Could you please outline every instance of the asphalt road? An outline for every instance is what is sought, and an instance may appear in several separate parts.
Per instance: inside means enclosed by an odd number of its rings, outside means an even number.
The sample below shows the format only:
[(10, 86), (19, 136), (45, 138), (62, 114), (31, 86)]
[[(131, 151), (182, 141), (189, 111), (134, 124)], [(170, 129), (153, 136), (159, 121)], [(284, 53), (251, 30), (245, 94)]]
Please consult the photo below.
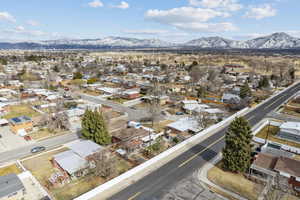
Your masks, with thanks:
[(55, 148), (61, 145), (75, 140), (79, 138), (79, 136), (78, 135), (74, 133), (69, 133), (71, 134), (68, 134), (52, 138), (45, 140), (32, 144), (19, 148), (13, 149), (15, 150), (6, 151), (2, 153), (0, 153), (0, 163), (3, 163), (19, 159), (32, 155), (34, 155), (30, 152), (33, 147), (40, 146), (45, 146), (47, 150), (50, 150)]
[(140, 109), (138, 110), (133, 109), (112, 101), (101, 99), (101, 98), (85, 94), (82, 94), (80, 93), (81, 98), (89, 101), (107, 106), (111, 107), (114, 110), (119, 112), (123, 112), (128, 114), (128, 118), (129, 120), (140, 121), (140, 119), (146, 118), (149, 117), (149, 113), (145, 110)]
[[(153, 172), (109, 198), (109, 200), (159, 200), (164, 198), (164, 197), (172, 187), (183, 179), (189, 176), (204, 165), (208, 161), (214, 157), (221, 151), (224, 146), (224, 137), (227, 127), (224, 128), (202, 142), (195, 146), (185, 152)], [(259, 122), (269, 113), (271, 112), (300, 90), (300, 82), (284, 92), (270, 99), (265, 103), (259, 106), (244, 116), (246, 117), (252, 126), (256, 125)]]
[[(70, 133), (72, 134), (68, 134), (48, 139), (32, 144), (29, 144), (25, 146), (11, 150), (0, 153), (0, 164), (1, 164), (19, 159), (32, 155), (30, 151), (33, 147), (40, 146), (45, 146), (47, 150), (50, 150), (55, 148), (66, 143), (73, 141), (79, 138), (78, 134), (74, 133)], [(150, 115), (144, 110), (135, 110), (111, 101), (103, 100), (99, 99), (99, 98), (87, 95), (82, 95), (83, 98), (90, 101), (112, 107), (114, 111), (115, 110), (120, 112), (124, 112), (128, 113), (128, 118), (131, 120), (138, 120), (142, 118), (148, 117)], [(1, 143), (1, 138), (0, 141)]]

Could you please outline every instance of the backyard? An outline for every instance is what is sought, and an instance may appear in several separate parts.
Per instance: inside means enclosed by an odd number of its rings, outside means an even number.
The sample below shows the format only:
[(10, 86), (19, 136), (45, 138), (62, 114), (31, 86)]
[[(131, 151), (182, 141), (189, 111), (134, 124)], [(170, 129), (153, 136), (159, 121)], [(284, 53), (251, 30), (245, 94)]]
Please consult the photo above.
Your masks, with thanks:
[[(286, 140), (276, 137), (276, 135), (279, 131), (279, 127), (269, 125), (271, 126), (269, 126), (264, 127), (257, 135), (256, 133), (256, 137), (264, 139), (268, 138), (268, 140), (274, 142), (291, 146), (295, 147), (300, 148), (300, 144), (298, 143)], [(268, 133), (269, 130), (269, 135)]]
[(247, 179), (241, 174), (237, 174), (222, 170), (222, 164), (220, 161), (215, 167), (211, 168), (208, 172), (208, 179), (218, 185), (228, 190), (238, 194), (251, 200), (256, 200), (261, 192), (263, 188), (262, 185), (257, 184)]
[(37, 112), (30, 107), (30, 105), (22, 104), (20, 105), (12, 105), (9, 107), (9, 111), (8, 114), (4, 115), (3, 118), (8, 119), (10, 119), (16, 117), (23, 116), (27, 116), (31, 118), (36, 117), (40, 115), (41, 114)]
[(56, 188), (51, 189), (51, 193), (54, 195), (57, 200), (71, 200), (79, 196), (84, 193), (85, 193), (103, 183), (104, 183), (104, 179), (97, 176), (91, 175), (87, 175), (87, 176), (80, 178), (79, 179), (67, 184), (62, 187)]

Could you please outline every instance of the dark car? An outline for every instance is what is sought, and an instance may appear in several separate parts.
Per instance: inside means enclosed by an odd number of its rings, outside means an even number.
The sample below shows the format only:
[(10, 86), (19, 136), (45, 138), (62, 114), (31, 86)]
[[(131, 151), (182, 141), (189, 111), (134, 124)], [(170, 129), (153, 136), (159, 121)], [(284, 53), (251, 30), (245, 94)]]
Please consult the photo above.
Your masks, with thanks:
[(35, 147), (31, 149), (31, 153), (36, 153), (41, 152), (47, 149), (43, 146), (38, 146), (36, 147)]
[(176, 112), (176, 115), (184, 115), (184, 113), (182, 112)]

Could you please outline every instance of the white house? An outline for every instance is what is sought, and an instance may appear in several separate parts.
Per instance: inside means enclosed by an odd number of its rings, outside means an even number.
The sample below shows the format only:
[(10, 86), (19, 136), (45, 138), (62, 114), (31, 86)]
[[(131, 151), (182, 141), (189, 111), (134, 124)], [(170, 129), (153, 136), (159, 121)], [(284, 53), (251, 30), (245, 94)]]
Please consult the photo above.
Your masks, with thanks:
[(174, 122), (167, 125), (167, 127), (169, 130), (173, 130), (176, 133), (180, 133), (189, 132), (196, 133), (202, 130), (202, 129), (199, 124), (197, 120), (193, 118), (187, 117), (183, 118), (182, 118)]

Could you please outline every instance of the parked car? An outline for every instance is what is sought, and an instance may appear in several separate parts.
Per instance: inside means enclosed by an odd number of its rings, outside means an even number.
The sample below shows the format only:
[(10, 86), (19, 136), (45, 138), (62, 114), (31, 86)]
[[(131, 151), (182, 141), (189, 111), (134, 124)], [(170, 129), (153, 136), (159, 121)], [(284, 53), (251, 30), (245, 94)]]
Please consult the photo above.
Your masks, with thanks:
[(176, 112), (176, 115), (184, 115), (184, 113), (182, 112)]
[(36, 147), (35, 147), (31, 149), (31, 153), (36, 153), (41, 152), (47, 149), (43, 146), (38, 146)]

